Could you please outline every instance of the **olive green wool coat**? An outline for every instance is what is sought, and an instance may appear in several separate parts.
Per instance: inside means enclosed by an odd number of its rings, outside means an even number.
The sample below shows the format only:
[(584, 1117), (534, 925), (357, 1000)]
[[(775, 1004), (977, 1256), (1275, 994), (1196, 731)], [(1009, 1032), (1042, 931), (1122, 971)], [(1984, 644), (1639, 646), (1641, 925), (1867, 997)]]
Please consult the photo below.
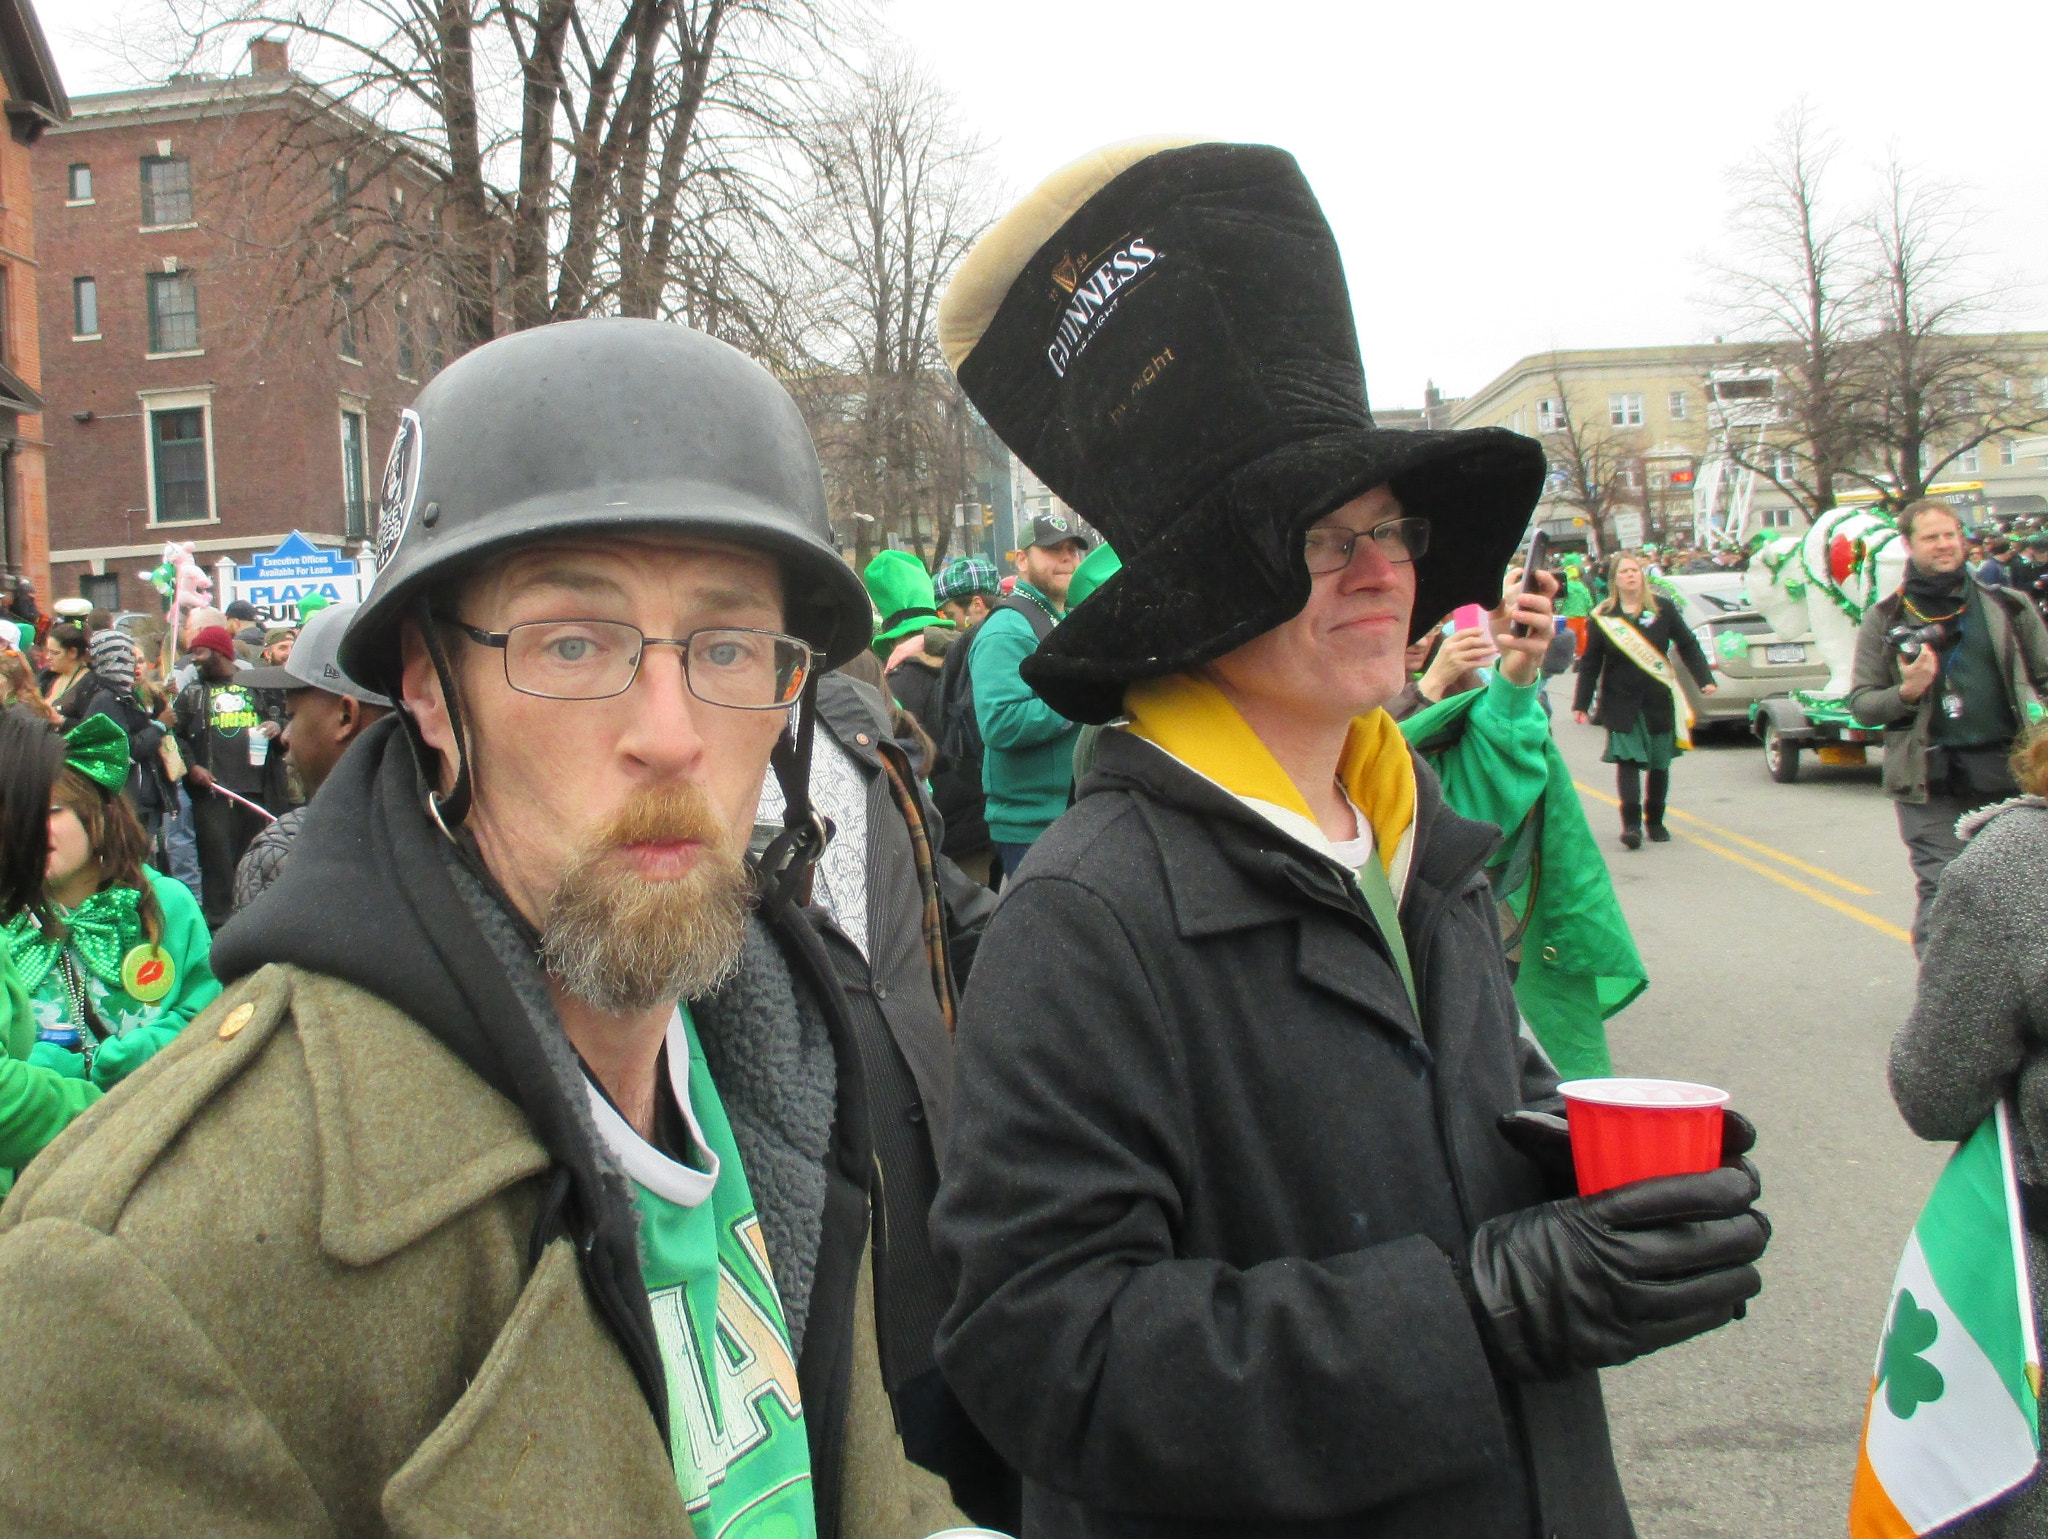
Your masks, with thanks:
[[(517, 1111), (414, 1022), (353, 985), (273, 965), (238, 983), (164, 1051), (66, 1131), (23, 1174), (0, 1215), (0, 1444), (11, 1451), (0, 1493), (0, 1531), (12, 1536), (85, 1533), (228, 1539), (386, 1534), (411, 1539), (690, 1535), (670, 1461), (629, 1368), (584, 1296), (569, 1240), (555, 1239), (529, 1267), (528, 1244), (548, 1160)], [(960, 1519), (939, 1480), (904, 1460), (878, 1376), (871, 1288), (863, 1287), (847, 1427), (842, 1532), (850, 1539), (919, 1539)]]

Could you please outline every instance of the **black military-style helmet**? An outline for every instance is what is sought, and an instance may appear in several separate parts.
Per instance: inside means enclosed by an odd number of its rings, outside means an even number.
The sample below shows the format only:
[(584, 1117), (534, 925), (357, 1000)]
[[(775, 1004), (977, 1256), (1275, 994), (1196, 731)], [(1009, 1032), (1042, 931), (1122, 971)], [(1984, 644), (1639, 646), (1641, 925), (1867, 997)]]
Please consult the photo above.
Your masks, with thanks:
[(770, 553), (782, 566), (786, 627), (817, 650), (826, 669), (857, 655), (869, 642), (872, 609), (860, 579), (832, 547), (818, 462), (806, 427), (790, 395), (765, 369), (721, 341), (684, 327), (650, 320), (614, 318), (557, 323), (502, 337), (460, 358), (433, 379), (402, 418), (383, 476), (375, 535), (378, 576), (342, 643), (341, 664), (351, 677), (398, 698), (400, 622), (421, 594), (498, 552), (553, 537), (683, 529)]

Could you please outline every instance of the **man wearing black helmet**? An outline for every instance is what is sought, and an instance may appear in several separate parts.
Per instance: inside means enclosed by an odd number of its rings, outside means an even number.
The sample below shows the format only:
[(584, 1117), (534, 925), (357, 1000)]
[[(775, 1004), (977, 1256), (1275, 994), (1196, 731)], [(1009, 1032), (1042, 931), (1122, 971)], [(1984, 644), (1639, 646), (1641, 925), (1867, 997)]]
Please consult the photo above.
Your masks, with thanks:
[[(0, 1529), (204, 1534), (348, 1532), (912, 1539), (965, 1522), (943, 1480), (907, 1457), (968, 1439), (936, 1377), (895, 1373), (889, 1344), (931, 1340), (936, 1302), (900, 1275), (899, 1255), (924, 1249), (893, 1189), (931, 1182), (927, 1127), (944, 1116), (946, 1042), (899, 1042), (894, 1017), (855, 1028), (819, 937), (797, 905), (823, 833), (806, 796), (815, 676), (867, 644), (867, 596), (829, 546), (816, 462), (794, 404), (764, 371), (708, 337), (650, 321), (585, 321), (523, 332), (475, 351), (436, 377), (401, 423), (382, 491), (378, 582), (342, 641), (340, 667), (401, 705), (351, 747), (314, 802), (281, 878), (215, 945), (228, 992), (112, 1109), (31, 1171), (0, 1221), (0, 1293), (17, 1327), (0, 1342), (1, 1428), (39, 1452), (0, 1492)], [(744, 858), (761, 782), (772, 761), (786, 797), (782, 830), (756, 866)], [(891, 1188), (888, 1247), (870, 1215)]]
[[(1501, 430), (1400, 433), (1373, 424), (1336, 244), (1293, 158), (1267, 146), (1151, 141), (1099, 150), (1044, 182), (966, 257), (940, 311), (940, 338), (966, 392), (992, 428), (1125, 559), (1022, 663), (1022, 679), (1063, 718), (1106, 725), (1075, 805), (1031, 847), (990, 922), (960, 1016), (954, 1122), (932, 1233), (959, 1286), (940, 1331), (938, 1362), (969, 1412), (1025, 1477), (1024, 1530), (1034, 1539), (1623, 1539), (1633, 1533), (1609, 1445), (1596, 1371), (1727, 1323), (1761, 1284), (1752, 1264), (1766, 1241), (1744, 1123), (1732, 1121), (1724, 1167), (1577, 1194), (1551, 1065), (1519, 1028), (1487, 872), (1499, 830), (1457, 816), (1382, 707), (1402, 689), (1404, 644), (1460, 603), (1492, 603), (1545, 480), (1541, 446)], [(1548, 598), (1519, 598), (1517, 622), (1548, 630)]]

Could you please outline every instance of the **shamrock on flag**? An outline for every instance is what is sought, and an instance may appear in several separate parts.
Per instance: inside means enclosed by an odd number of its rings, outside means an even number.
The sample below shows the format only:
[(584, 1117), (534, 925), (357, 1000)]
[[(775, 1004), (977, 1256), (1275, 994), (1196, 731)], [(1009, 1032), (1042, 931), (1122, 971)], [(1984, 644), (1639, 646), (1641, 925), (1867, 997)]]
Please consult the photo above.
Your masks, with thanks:
[(1878, 1356), (1850, 1508), (1850, 1539), (1913, 1539), (1995, 1500), (2031, 1475), (2038, 1459), (2040, 1365), (2006, 1108), (2003, 1103), (1951, 1157), (1919, 1217), (1898, 1270)]

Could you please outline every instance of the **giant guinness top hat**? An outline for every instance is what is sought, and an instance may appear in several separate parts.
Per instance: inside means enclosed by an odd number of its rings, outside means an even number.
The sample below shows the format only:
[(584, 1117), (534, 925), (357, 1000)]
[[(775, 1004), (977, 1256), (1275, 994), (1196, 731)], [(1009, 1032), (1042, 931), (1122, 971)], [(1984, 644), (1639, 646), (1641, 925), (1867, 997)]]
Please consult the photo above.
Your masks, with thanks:
[(1059, 712), (1081, 722), (1112, 720), (1128, 682), (1182, 670), (1221, 655), (1299, 613), (1311, 592), (1301, 536), (1318, 519), (1375, 486), (1388, 483), (1407, 511), (1432, 519), (1431, 547), (1417, 568), (1416, 629), (1466, 602), (1498, 603), (1501, 576), (1543, 488), (1545, 458), (1536, 442), (1501, 429), (1415, 433), (1374, 426), (1339, 252), (1321, 209), (1291, 155), (1270, 146), (1149, 139), (1101, 148), (1053, 174), (989, 231), (964, 260), (939, 309), (940, 343), (964, 390), (995, 431), (1050, 488), (1104, 533), (1126, 564), (1058, 626), (1024, 665), (1025, 680)]

